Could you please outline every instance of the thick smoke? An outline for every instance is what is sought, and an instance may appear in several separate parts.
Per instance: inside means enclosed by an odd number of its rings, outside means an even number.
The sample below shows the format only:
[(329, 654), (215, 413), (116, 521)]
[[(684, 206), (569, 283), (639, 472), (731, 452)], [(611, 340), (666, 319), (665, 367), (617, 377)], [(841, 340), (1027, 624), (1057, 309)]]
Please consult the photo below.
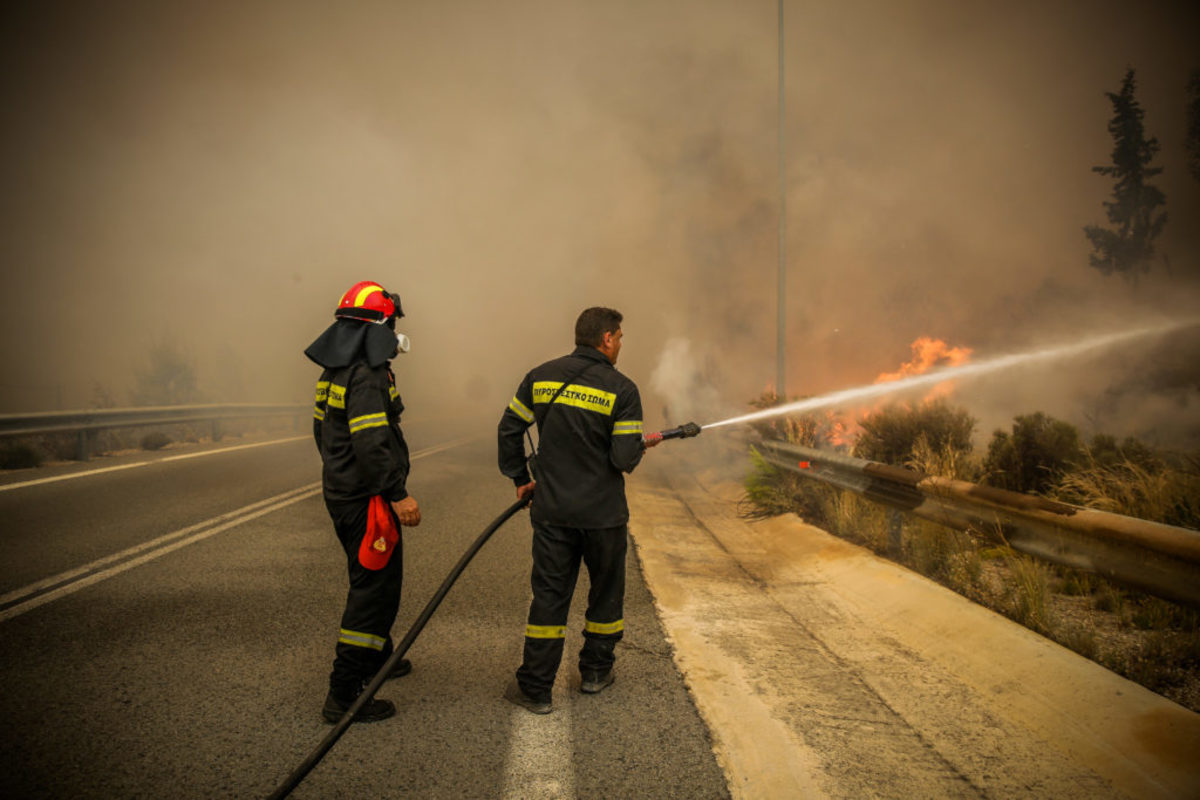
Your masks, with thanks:
[[(156, 344), (192, 355), (206, 400), (307, 401), (315, 375), (300, 351), (327, 324), (339, 294), (359, 279), (374, 279), (403, 294), (414, 349), (396, 364), (411, 415), (459, 415), (494, 423), (526, 368), (570, 350), (572, 320), (587, 305), (608, 305), (624, 311), (626, 342), (619, 366), (642, 385), (648, 424), (684, 421), (683, 408), (736, 412), (774, 382), (777, 213), (776, 5), (738, 2), (493, 3), (217, 3), (190, 5), (120, 0), (101, 4), (31, 3), (9, 16), (0, 43), (4, 120), (2, 208), (4, 411), (80, 407), (97, 387), (122, 404)], [(1200, 187), (1183, 169), (1183, 101), (1198, 16), (1171, 3), (1143, 4), (1111, 26), (1117, 4), (999, 6), (911, 0), (786, 6), (788, 394), (813, 394), (863, 383), (905, 361), (911, 341), (925, 334), (983, 353), (1012, 352), (1190, 310), (1200, 266)], [(1196, 361), (1180, 366), (1165, 347), (1005, 384), (984, 396), (964, 394), (990, 422), (1037, 409), (1152, 435), (1155, 419), (1196, 431)], [(1081, 226), (1101, 222), (1110, 184), (1089, 169), (1109, 160), (1108, 101), (1128, 65), (1136, 67), (1148, 131), (1159, 137), (1170, 221), (1159, 249), (1170, 259), (1134, 288), (1090, 270)], [(682, 359), (692, 363), (677, 381), (662, 383), (654, 368)]]

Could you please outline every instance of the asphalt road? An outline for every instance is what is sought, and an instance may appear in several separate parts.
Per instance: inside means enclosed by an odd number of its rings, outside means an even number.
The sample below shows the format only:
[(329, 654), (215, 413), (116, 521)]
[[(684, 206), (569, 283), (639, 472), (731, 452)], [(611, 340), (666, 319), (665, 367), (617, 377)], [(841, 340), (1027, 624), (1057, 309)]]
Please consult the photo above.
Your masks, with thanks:
[[(320, 465), (309, 439), (271, 444), (228, 439), (207, 455), (203, 447), (134, 454), (5, 476), (0, 485), (0, 797), (266, 797), (330, 730), (319, 718), (344, 594), (344, 561), (315, 485)], [(598, 696), (581, 696), (572, 663), (582, 625), (582, 596), (575, 600), (553, 714), (536, 718), (500, 698), (519, 660), (528, 597), (529, 525), (523, 515), (500, 530), (472, 563), (410, 652), (415, 671), (379, 692), (398, 704), (398, 716), (379, 724), (353, 726), (292, 796), (303, 797), (725, 797), (729, 794), (708, 735), (674, 666), (631, 547), (624, 642), (620, 647), (616, 685)], [(416, 458), (409, 488), (422, 504), (424, 522), (404, 534), (405, 588), (394, 636), (401, 637), (458, 558), (488, 522), (513, 501), (512, 487), (494, 469), (494, 442), (486, 436), (442, 450), (451, 433), (406, 425)], [(66, 472), (86, 475), (40, 483)]]

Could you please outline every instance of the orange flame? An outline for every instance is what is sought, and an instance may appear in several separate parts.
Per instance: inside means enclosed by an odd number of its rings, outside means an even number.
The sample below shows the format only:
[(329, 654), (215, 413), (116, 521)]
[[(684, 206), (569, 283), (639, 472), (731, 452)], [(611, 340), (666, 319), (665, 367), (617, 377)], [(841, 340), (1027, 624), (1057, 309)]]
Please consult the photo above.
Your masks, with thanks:
[(855, 433), (858, 426), (854, 418), (846, 419), (838, 418), (837, 413), (830, 410), (827, 414), (828, 430), (828, 436), (830, 443), (837, 447), (850, 447), (853, 443)]
[[(898, 380), (909, 376), (922, 374), (935, 367), (959, 366), (968, 362), (973, 349), (966, 347), (952, 347), (942, 340), (922, 335), (910, 344), (912, 358), (901, 365), (897, 371), (881, 373), (875, 380), (875, 384)], [(828, 418), (831, 444), (840, 447), (852, 446), (859, 433), (860, 423), (885, 406), (887, 402), (886, 398), (870, 408), (862, 408), (846, 412), (840, 415), (830, 411)], [(953, 390), (953, 381), (945, 381), (935, 385), (923, 399), (923, 404), (947, 395)]]
[[(875, 380), (876, 384), (896, 380), (908, 376), (922, 374), (935, 367), (952, 367), (967, 363), (972, 352), (972, 348), (962, 347), (951, 347), (942, 340), (922, 335), (910, 345), (913, 357), (910, 361), (902, 364), (898, 371), (890, 373), (882, 373)], [(926, 403), (934, 399), (948, 395), (954, 386), (950, 380), (935, 385), (924, 399)]]

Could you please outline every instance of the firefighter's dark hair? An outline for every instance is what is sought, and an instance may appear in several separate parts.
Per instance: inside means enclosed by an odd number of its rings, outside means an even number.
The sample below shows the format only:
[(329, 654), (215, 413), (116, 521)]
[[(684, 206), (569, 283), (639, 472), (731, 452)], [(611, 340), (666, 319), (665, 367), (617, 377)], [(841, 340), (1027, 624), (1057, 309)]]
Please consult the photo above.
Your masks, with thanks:
[(575, 344), (596, 347), (602, 346), (604, 333), (615, 333), (620, 327), (623, 317), (621, 313), (613, 309), (602, 307), (592, 307), (584, 310), (579, 316), (575, 325)]

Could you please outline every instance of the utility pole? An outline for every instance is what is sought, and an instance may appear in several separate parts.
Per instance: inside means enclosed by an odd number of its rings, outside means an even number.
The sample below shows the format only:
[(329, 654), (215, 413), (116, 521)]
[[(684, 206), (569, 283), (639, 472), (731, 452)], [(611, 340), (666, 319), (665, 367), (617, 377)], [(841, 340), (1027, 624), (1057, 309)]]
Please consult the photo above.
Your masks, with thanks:
[(776, 394), (781, 400), (786, 398), (786, 222), (786, 195), (785, 144), (786, 122), (785, 89), (784, 9), (782, 0), (777, 0), (778, 12), (778, 159), (779, 199), (778, 236), (777, 331), (777, 363)]

